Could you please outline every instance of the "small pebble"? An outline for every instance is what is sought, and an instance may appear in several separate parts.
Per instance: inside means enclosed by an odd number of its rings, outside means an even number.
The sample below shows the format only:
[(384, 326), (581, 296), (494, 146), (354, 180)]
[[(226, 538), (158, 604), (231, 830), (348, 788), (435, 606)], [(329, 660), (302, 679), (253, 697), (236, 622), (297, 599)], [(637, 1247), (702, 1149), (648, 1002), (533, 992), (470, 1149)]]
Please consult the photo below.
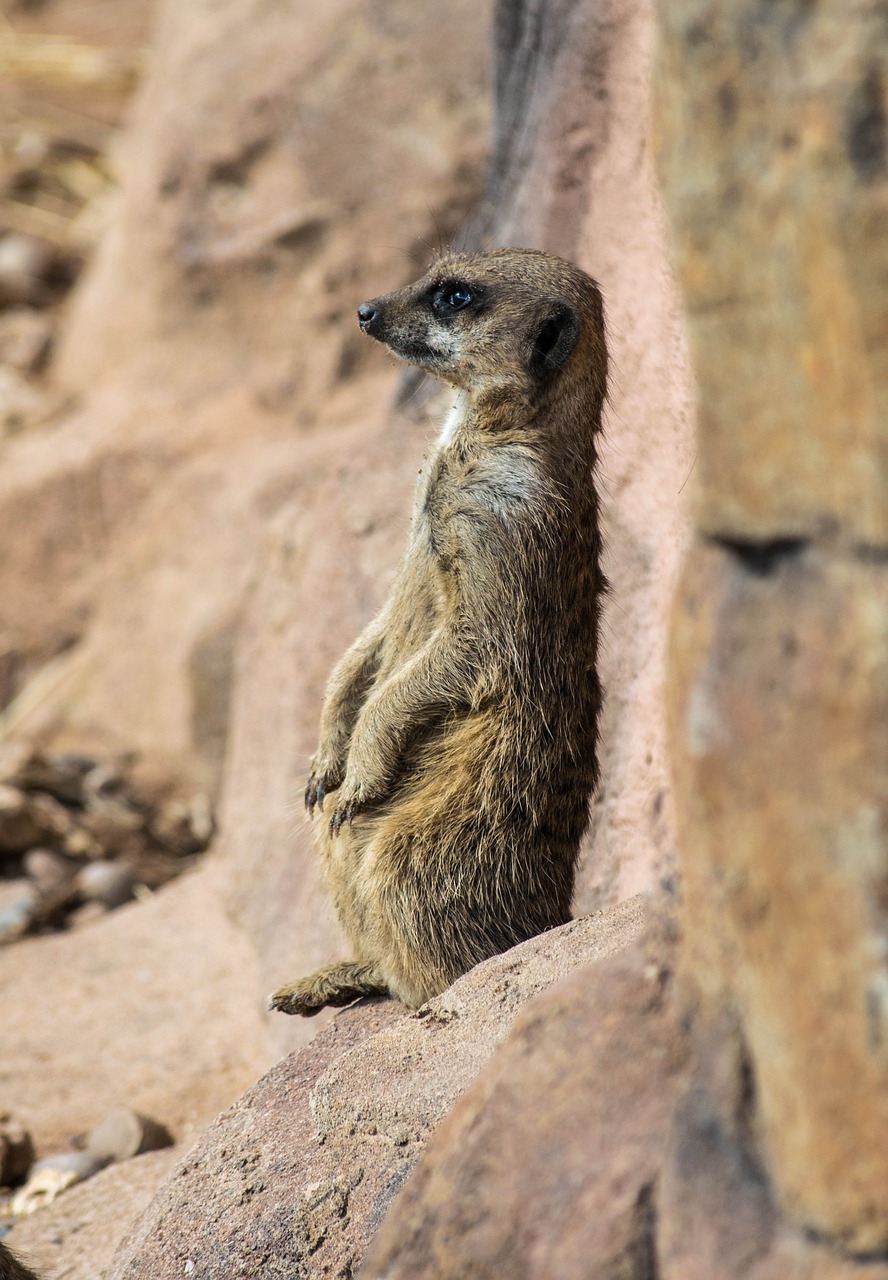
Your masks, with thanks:
[(93, 836), (81, 827), (76, 827), (64, 838), (63, 847), (65, 853), (73, 857), (79, 857), (100, 858), (102, 854), (101, 848)]
[(94, 1152), (82, 1150), (52, 1154), (37, 1161), (33, 1166), (31, 1172), (35, 1174), (50, 1169), (73, 1173), (77, 1181), (81, 1181), (91, 1176), (102, 1168), (108, 1163), (108, 1159)]
[(50, 794), (36, 793), (28, 796), (28, 810), (42, 827), (51, 842), (60, 841), (72, 831), (73, 821), (69, 809)]
[(86, 1137), (85, 1150), (104, 1160), (124, 1160), (143, 1153), (164, 1148), (173, 1144), (173, 1139), (166, 1128), (158, 1122), (127, 1107), (113, 1109)]
[(49, 298), (49, 292), (44, 282), (52, 261), (52, 254), (43, 243), (30, 236), (17, 233), (9, 233), (0, 237), (0, 304), (7, 306), (11, 304), (45, 305)]
[(109, 909), (114, 909), (130, 899), (135, 881), (135, 876), (129, 867), (115, 861), (96, 861), (85, 866), (77, 873), (76, 886), (88, 901), (98, 902)]
[(32, 882), (26, 879), (18, 879), (10, 881), (0, 881), (0, 945), (18, 941), (27, 932), (31, 924), (37, 900), (36, 890)]
[(85, 753), (74, 752), (46, 755), (30, 750), (19, 763), (14, 776), (4, 773), (4, 759), (0, 754), (0, 778), (7, 777), (22, 789), (34, 791), (44, 791), (66, 804), (82, 806), (84, 793), (83, 781), (85, 776), (95, 765), (95, 761)]
[(41, 828), (28, 808), (26, 795), (15, 787), (0, 783), (0, 854), (6, 853), (19, 854), (41, 841)]
[(202, 851), (208, 844), (214, 832), (214, 824), (210, 802), (206, 795), (199, 793), (188, 802), (176, 799), (165, 804), (155, 816), (151, 825), (151, 832), (159, 843), (176, 853), (187, 854)]
[(96, 763), (86, 774), (84, 778), (84, 788), (88, 803), (90, 799), (112, 795), (121, 789), (125, 781), (124, 776), (118, 767), (110, 763)]
[(101, 797), (92, 803), (88, 810), (81, 818), (82, 825), (102, 848), (107, 856), (113, 856), (132, 844), (133, 837), (144, 829), (144, 816), (127, 805), (115, 800), (109, 800)]
[(57, 889), (74, 875), (77, 867), (70, 860), (51, 850), (41, 847), (37, 847), (29, 850), (25, 855), (23, 862), (26, 873), (41, 892), (46, 893)]
[(0, 784), (0, 852), (21, 854), (38, 845), (57, 845), (72, 828), (71, 818), (64, 806), (46, 794), (30, 794), (5, 784)]

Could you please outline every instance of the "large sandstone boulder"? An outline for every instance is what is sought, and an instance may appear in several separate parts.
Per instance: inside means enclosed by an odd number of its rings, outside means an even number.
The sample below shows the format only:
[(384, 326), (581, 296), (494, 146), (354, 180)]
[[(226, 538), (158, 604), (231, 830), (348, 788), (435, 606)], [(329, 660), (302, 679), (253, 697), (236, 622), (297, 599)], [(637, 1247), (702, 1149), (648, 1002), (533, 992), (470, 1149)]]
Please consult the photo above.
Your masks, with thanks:
[(561, 927), (480, 965), (414, 1014), (392, 1001), (366, 1002), (340, 1015), (307, 1047), (282, 1061), (213, 1125), (171, 1176), (120, 1251), (109, 1274), (115, 1280), (170, 1280), (193, 1271), (208, 1280), (227, 1280), (231, 1276), (353, 1276), (369, 1242), (436, 1126), (491, 1056), (531, 997), (574, 969), (622, 951), (637, 938), (643, 921), (640, 903), (636, 901)]
[[(695, 476), (695, 540), (684, 571), (674, 633), (671, 715), (686, 909), (685, 984), (703, 1062), (721, 1061), (717, 1075), (748, 1079), (750, 1148), (788, 1224), (848, 1255), (883, 1255), (888, 1245), (888, 959), (885, 952), (888, 807), (886, 500), (885, 262), (888, 244), (884, 84), (888, 58), (883, 7), (873, 2), (727, 6), (694, 2), (661, 5), (664, 56), (658, 112), (663, 170), (700, 383), (700, 457)], [(710, 1078), (715, 1113), (728, 1130), (735, 1124)]]
[(783, 1222), (745, 1135), (726, 1126), (727, 1081), (721, 1080), (721, 1114), (701, 1081), (695, 1043), (688, 1037), (672, 968), (674, 949), (667, 937), (655, 935), (599, 964), (582, 968), (529, 1004), (513, 1031), (437, 1130), (376, 1236), (360, 1274), (363, 1280), (493, 1280), (504, 1275), (524, 1280), (826, 1280), (887, 1280), (885, 1260), (841, 1257), (829, 1245)]
[(656, 1274), (657, 1182), (662, 1167), (676, 1095), (686, 1077), (689, 1055), (668, 991), (670, 977), (661, 953), (638, 945), (594, 967), (584, 967), (531, 1003), (521, 1016), (511, 1036), (434, 1135), (419, 1166), (379, 1232), (361, 1275), (368, 1280), (475, 1280), (564, 1278), (647, 1280)]

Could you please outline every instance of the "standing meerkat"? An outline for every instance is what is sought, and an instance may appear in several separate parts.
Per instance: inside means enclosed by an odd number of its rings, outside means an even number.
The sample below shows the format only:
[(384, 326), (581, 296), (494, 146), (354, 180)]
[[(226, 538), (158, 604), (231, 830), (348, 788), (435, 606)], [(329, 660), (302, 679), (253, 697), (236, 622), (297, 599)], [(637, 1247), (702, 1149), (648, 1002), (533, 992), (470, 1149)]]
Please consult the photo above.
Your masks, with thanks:
[(596, 282), (571, 263), (537, 251), (503, 249), (473, 256), (445, 255), (417, 283), (359, 306), (360, 327), (401, 358), (454, 386), (456, 402), (421, 470), (408, 546), (388, 602), (337, 665), (328, 684), (305, 800), (315, 822), (324, 875), (355, 958), (327, 966), (276, 991), (271, 1008), (307, 1016), (365, 995), (389, 993), (415, 1008), (479, 962), (569, 919), (578, 851), (597, 774), (597, 636), (601, 590), (599, 505), (593, 479), (607, 368), (602, 301)]

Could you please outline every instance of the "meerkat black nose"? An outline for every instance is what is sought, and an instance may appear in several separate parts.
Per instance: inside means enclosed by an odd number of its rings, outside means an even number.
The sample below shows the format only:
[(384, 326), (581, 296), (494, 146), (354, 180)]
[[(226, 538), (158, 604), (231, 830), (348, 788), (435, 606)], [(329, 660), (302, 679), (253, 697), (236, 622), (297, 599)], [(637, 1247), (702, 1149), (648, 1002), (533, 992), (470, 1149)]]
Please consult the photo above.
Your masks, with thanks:
[(379, 314), (379, 308), (374, 302), (365, 302), (358, 307), (357, 312), (361, 329), (366, 333), (377, 318)]

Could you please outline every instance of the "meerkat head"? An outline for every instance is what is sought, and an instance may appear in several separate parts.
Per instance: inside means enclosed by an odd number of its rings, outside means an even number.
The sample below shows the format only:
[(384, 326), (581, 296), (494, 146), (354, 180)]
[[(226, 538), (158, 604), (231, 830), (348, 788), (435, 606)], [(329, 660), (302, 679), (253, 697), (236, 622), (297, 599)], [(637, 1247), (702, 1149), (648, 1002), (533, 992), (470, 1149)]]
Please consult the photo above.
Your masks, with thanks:
[(474, 392), (496, 387), (527, 391), (550, 384), (560, 371), (581, 362), (603, 365), (604, 345), (601, 295), (594, 281), (573, 264), (538, 251), (508, 249), (473, 255), (447, 255), (438, 260), (420, 280), (402, 289), (363, 303), (358, 309), (360, 328), (389, 347), (396, 356), (458, 387)]

